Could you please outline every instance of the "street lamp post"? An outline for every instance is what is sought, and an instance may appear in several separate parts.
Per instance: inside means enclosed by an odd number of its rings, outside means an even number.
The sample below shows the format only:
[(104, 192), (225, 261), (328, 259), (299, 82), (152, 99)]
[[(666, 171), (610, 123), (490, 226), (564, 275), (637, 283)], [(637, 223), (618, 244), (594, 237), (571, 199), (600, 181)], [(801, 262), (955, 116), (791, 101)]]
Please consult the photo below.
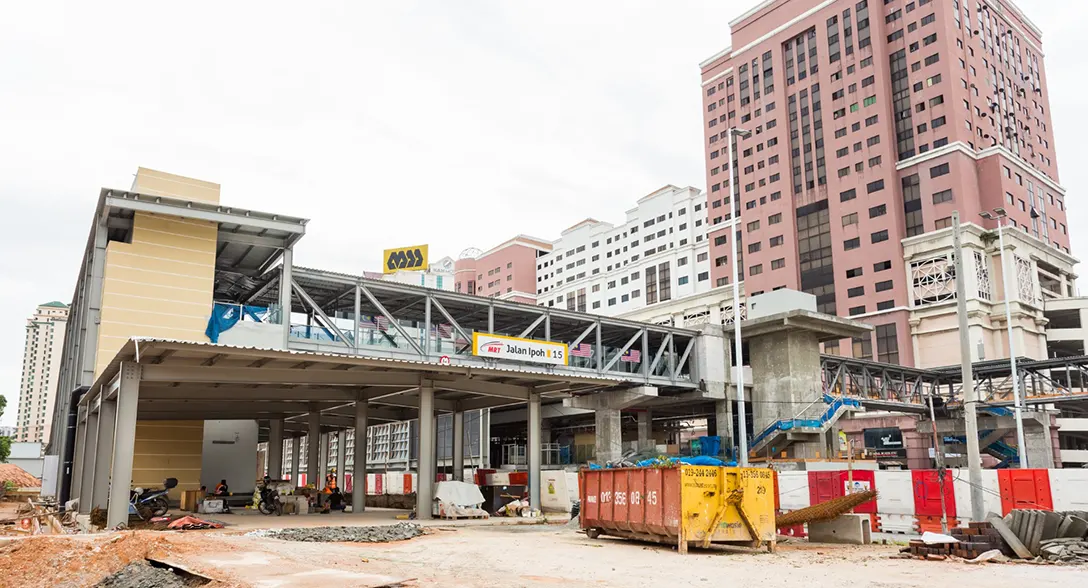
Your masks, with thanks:
[(727, 130), (727, 141), (729, 174), (730, 206), (734, 213), (734, 229), (731, 238), (733, 243), (732, 262), (732, 281), (734, 328), (734, 344), (735, 358), (738, 425), (737, 429), (738, 451), (738, 465), (746, 468), (748, 464), (748, 453), (744, 385), (739, 288), (739, 268), (740, 242), (736, 235), (739, 231), (741, 218), (739, 192), (736, 188), (736, 175), (734, 171), (733, 146), (733, 137), (748, 137), (751, 133), (747, 130), (733, 127)]
[(1011, 319), (1010, 282), (1010, 269), (1007, 264), (1003, 236), (1003, 220), (1008, 216), (1006, 211), (1002, 206), (989, 211), (984, 211), (980, 213), (983, 218), (989, 220), (996, 220), (999, 243), (1002, 271), (1006, 321), (1009, 344), (1010, 375), (1013, 386), (1014, 408), (1020, 468), (1028, 468), (1028, 462), (1023, 428), (1020, 380), (1017, 371), (1013, 329)]

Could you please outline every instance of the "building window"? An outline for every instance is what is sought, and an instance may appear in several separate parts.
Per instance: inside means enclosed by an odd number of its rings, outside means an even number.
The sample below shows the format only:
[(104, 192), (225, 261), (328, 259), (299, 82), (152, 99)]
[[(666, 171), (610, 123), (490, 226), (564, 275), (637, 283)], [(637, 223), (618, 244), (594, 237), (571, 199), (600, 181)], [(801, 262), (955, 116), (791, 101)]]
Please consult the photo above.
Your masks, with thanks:
[(884, 189), (884, 181), (881, 179), (867, 184), (867, 193), (870, 194)]
[(893, 323), (876, 326), (875, 332), (877, 344), (878, 357), (878, 361), (885, 363), (899, 364), (899, 358), (896, 325)]
[(856, 268), (851, 268), (846, 271), (846, 275), (847, 279), (859, 277), (863, 275), (863, 271), (861, 267)]
[(782, 245), (784, 241), (783, 236), (779, 236), (771, 237), (769, 240), (769, 246), (773, 248), (773, 247), (777, 247)]
[(889, 270), (892, 268), (890, 260), (885, 260), (885, 261), (874, 263), (874, 272), (879, 272)]
[(848, 296), (849, 298), (864, 296), (864, 286), (853, 287), (848, 289)]
[(749, 268), (749, 275), (751, 276), (758, 275), (762, 273), (762, 264), (757, 264)]
[(953, 197), (951, 189), (947, 189), (936, 193), (932, 195), (933, 203), (938, 204), (952, 201)]
[(850, 189), (840, 193), (840, 202), (845, 202), (856, 198), (856, 189)]
[(772, 225), (780, 223), (782, 219), (782, 213), (777, 213), (768, 217), (768, 225)]
[(889, 240), (888, 239), (889, 237), (888, 229), (883, 229), (885, 230), (878, 231), (871, 234), (871, 241), (873, 244)]
[(893, 285), (893, 280), (888, 280), (886, 281), (882, 281), (875, 284), (875, 291), (879, 292), (888, 290), (892, 289)]
[(894, 300), (888, 300), (884, 301), (877, 302), (876, 308), (878, 311), (887, 310), (894, 308)]
[(950, 167), (948, 163), (945, 163), (937, 166), (931, 167), (929, 171), (931, 179), (945, 175), (950, 172)]
[(685, 285), (687, 284), (689, 280), (687, 276), (682, 276), (678, 278), (678, 285)]
[(851, 213), (846, 215), (842, 216), (842, 226), (848, 226), (858, 224), (858, 213)]
[(844, 249), (847, 251), (856, 249), (860, 247), (860, 238), (853, 238), (844, 241)]
[(669, 262), (659, 264), (658, 268), (659, 288), (659, 299), (663, 302), (671, 300), (671, 274)]
[(783, 268), (785, 265), (785, 258), (780, 258), (778, 259), (772, 260), (771, 265), (771, 269), (774, 270)]
[(952, 226), (952, 220), (951, 216), (935, 220), (935, 229), (939, 230), (941, 229), (948, 228)]
[(882, 216), (887, 213), (887, 209), (886, 204), (880, 204), (869, 209), (869, 218), (874, 218)]
[(849, 316), (854, 316), (866, 313), (866, 308), (863, 304), (862, 306), (851, 307), (848, 312)]
[(697, 280), (701, 282), (702, 281), (707, 281), (709, 278), (709, 272), (701, 272), (697, 274)]

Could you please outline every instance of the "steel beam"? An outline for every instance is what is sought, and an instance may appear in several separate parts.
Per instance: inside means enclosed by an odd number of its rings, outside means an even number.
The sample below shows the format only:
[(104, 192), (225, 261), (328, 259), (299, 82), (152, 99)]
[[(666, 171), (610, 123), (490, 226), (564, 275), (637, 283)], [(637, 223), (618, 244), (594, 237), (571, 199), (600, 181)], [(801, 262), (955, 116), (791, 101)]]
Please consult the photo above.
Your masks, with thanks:
[(338, 340), (334, 342), (350, 347), (347, 337), (339, 327), (332, 321), (306, 291), (296, 282), (292, 280), (291, 284), (293, 289), (296, 293), (313, 311), (324, 325), (335, 334)]
[(547, 318), (547, 314), (541, 314), (536, 320), (531, 323), (529, 327), (522, 331), (518, 336), (520, 338), (526, 338)]
[(121, 363), (121, 384), (116, 403), (115, 423), (107, 516), (107, 528), (113, 528), (128, 522), (129, 493), (132, 481), (135, 442), (138, 411), (139, 390), (141, 378), (141, 365), (133, 363)]
[[(233, 386), (213, 388), (202, 386), (182, 385), (171, 387), (158, 387), (143, 386), (141, 392), (141, 401), (158, 401), (163, 400), (219, 402), (256, 401), (351, 401), (357, 397), (357, 388), (347, 386), (319, 388), (318, 389), (302, 387), (290, 388), (278, 387), (272, 388), (268, 387), (246, 388)], [(376, 388), (377, 391), (387, 392), (390, 388)]]
[(604, 366), (603, 370), (607, 372), (617, 363), (619, 362), (621, 357), (631, 348), (636, 341), (642, 337), (645, 332), (643, 329), (634, 334), (612, 359)]
[(419, 384), (420, 374), (412, 372), (381, 372), (366, 370), (311, 370), (280, 368), (255, 368), (208, 366), (175, 366), (149, 365), (144, 367), (144, 382), (265, 384), (280, 385), (294, 384), (368, 386), (411, 386)]
[(368, 288), (360, 283), (359, 287), (362, 292), (370, 302), (390, 323), (407, 343), (415, 350), (418, 355), (423, 356), (424, 354), (422, 349), (413, 338), (409, 337), (407, 333), (399, 323), (399, 321), (392, 316), (375, 296), (371, 292)]

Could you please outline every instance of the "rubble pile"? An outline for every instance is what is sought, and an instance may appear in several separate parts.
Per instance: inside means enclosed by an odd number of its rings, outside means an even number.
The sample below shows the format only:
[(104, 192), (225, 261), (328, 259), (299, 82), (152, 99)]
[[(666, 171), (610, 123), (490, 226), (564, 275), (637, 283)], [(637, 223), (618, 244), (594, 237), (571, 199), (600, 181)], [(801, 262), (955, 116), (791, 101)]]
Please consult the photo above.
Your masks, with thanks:
[[(1078, 562), (1088, 563), (1088, 512), (1081, 511), (1056, 512), (1036, 510), (1023, 510), (1017, 509), (1010, 512), (1002, 521), (1027, 553), (1021, 552), (1021, 557), (1028, 555), (1047, 561)], [(1010, 537), (1005, 538), (1016, 549), (1015, 541), (1009, 541)]]
[(303, 528), (295, 528), (253, 531), (246, 535), (302, 542), (349, 542), (372, 543), (390, 542), (408, 540), (424, 534), (423, 528), (417, 524), (401, 522), (393, 525), (379, 526), (338, 526)]
[(134, 561), (116, 572), (108, 576), (94, 586), (98, 588), (185, 588), (192, 585), (170, 570), (154, 567), (146, 561)]
[(922, 540), (912, 540), (909, 544), (909, 552), (911, 556), (920, 559), (942, 559), (952, 556), (965, 559), (974, 559), (991, 550), (998, 550), (1009, 557), (1014, 555), (1003, 540), (999, 531), (989, 522), (970, 522), (966, 528), (958, 528), (950, 530), (950, 537), (956, 541), (945, 543), (934, 543), (928, 544)]

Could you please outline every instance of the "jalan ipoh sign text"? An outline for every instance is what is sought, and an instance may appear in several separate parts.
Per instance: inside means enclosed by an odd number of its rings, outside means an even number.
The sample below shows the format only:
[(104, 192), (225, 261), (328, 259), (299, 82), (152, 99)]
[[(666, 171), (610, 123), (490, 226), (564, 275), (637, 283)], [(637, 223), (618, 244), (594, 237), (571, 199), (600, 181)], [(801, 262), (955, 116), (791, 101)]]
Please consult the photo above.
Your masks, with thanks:
[(542, 341), (475, 332), (473, 336), (473, 355), (487, 358), (522, 361), (555, 365), (568, 365), (568, 346), (563, 343)]

